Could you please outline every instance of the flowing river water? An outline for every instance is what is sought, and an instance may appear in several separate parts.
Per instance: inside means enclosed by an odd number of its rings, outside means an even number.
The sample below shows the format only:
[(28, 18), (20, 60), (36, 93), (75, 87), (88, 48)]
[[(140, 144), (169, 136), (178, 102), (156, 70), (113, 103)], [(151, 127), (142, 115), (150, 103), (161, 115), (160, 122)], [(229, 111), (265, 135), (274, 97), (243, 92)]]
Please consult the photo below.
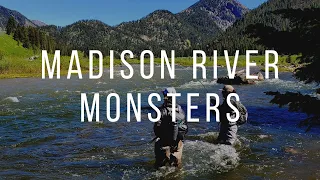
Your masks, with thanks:
[[(268, 102), (273, 98), (264, 94), (265, 91), (299, 91), (305, 94), (314, 95), (317, 84), (304, 84), (293, 78), (291, 73), (279, 73), (280, 80), (266, 80), (255, 85), (235, 86), (242, 102), (247, 107), (249, 114), (249, 122), (239, 128), (239, 144), (235, 147), (212, 144), (212, 140), (217, 136), (218, 125), (213, 119), (211, 123), (206, 123), (205, 104), (205, 91), (201, 83), (192, 80), (192, 68), (177, 67), (175, 80), (168, 79), (160, 80), (160, 67), (155, 68), (155, 75), (152, 80), (143, 80), (139, 75), (139, 68), (135, 67), (135, 76), (129, 80), (122, 79), (118, 68), (114, 80), (110, 80), (108, 70), (104, 74), (102, 79), (96, 80), (89, 80), (85, 74), (83, 80), (72, 79), (68, 80), (64, 77), (60, 80), (42, 80), (38, 78), (14, 79), (4, 79), (0, 81), (0, 177), (18, 178), (83, 179), (91, 178), (106, 179), (157, 179), (161, 178), (172, 179), (262, 179), (266, 178), (289, 179), (313, 179), (320, 178), (320, 129), (316, 127), (306, 134), (305, 127), (298, 127), (299, 122), (308, 116), (304, 114), (289, 112), (287, 107), (280, 108)], [(158, 170), (153, 169), (154, 156), (153, 145), (148, 143), (153, 137), (153, 123), (147, 120), (148, 108), (142, 110), (142, 122), (126, 122), (126, 96), (127, 92), (136, 93), (142, 93), (142, 107), (148, 107), (147, 96), (151, 93), (160, 93), (162, 89), (169, 86), (174, 86), (183, 96), (178, 98), (178, 102), (185, 110), (187, 103), (186, 93), (200, 93), (200, 98), (193, 98), (192, 103), (198, 105), (199, 109), (193, 112), (193, 117), (200, 117), (200, 123), (189, 123), (189, 130), (183, 153), (183, 168), (179, 170), (172, 168), (166, 168)], [(87, 93), (88, 97), (92, 97), (95, 92), (100, 92), (100, 119), (105, 121), (101, 123), (80, 123), (80, 93)], [(107, 95), (112, 92), (117, 92), (121, 98), (121, 119), (116, 123), (106, 122), (105, 100)], [(201, 80), (209, 92), (217, 93), (221, 96), (220, 90), (222, 86), (213, 80)], [(225, 70), (219, 68), (219, 76), (227, 74)], [(212, 76), (212, 70), (207, 70), (208, 79)], [(113, 113), (116, 108), (112, 107)]]

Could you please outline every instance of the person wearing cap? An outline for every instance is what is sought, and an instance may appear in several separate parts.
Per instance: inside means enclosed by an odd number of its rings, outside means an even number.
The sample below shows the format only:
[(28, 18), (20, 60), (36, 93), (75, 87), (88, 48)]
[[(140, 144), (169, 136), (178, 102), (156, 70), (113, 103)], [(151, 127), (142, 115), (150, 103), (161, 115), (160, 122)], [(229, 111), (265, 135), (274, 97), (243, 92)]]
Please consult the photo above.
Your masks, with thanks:
[[(230, 93), (236, 93), (236, 91), (233, 86), (229, 85), (225, 85), (223, 89), (222, 88), (222, 93), (224, 100), (222, 104), (218, 107), (220, 114), (220, 128), (219, 135), (217, 139), (217, 143), (222, 144), (232, 145), (236, 142), (237, 138), (238, 125), (237, 122), (230, 122), (227, 118), (226, 114), (230, 112), (231, 118), (235, 118), (235, 112), (227, 103), (227, 98)], [(243, 114), (241, 110), (246, 111), (243, 113), (247, 113), (245, 107), (238, 101), (233, 100), (235, 99), (230, 99), (230, 101), (233, 105), (239, 109), (240, 113), (241, 116)]]
[[(172, 97), (166, 96), (170, 93), (175, 94), (176, 92), (175, 88), (169, 87), (164, 90), (163, 93), (164, 98), (164, 102), (160, 109), (161, 117), (159, 121), (154, 124), (154, 132), (157, 138), (155, 144), (155, 155), (156, 159), (155, 166), (157, 168), (164, 166), (168, 164), (171, 166), (181, 167), (181, 163), (184, 137), (187, 132), (188, 128), (185, 118), (185, 114), (180, 105), (177, 104), (173, 110), (172, 105)], [(174, 109), (176, 112), (176, 118), (174, 123), (172, 120), (172, 112)]]

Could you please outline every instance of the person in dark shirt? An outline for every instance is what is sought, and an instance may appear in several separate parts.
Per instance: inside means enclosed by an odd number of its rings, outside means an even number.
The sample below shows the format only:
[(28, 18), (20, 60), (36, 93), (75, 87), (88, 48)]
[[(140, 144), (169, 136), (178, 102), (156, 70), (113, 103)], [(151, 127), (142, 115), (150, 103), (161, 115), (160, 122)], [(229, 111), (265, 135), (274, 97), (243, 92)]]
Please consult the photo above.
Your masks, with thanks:
[[(187, 132), (188, 128), (185, 117), (185, 114), (180, 105), (177, 104), (173, 110), (172, 107), (172, 98), (167, 96), (168, 92), (173, 94), (177, 91), (172, 87), (169, 88), (166, 88), (163, 92), (164, 102), (160, 109), (161, 113), (161, 119), (154, 124), (154, 132), (157, 138), (155, 144), (155, 155), (156, 159), (155, 166), (157, 168), (164, 166), (167, 164), (171, 166), (181, 167), (182, 160), (183, 141)], [(172, 111), (175, 110), (176, 114), (176, 118), (175, 122), (172, 122)]]

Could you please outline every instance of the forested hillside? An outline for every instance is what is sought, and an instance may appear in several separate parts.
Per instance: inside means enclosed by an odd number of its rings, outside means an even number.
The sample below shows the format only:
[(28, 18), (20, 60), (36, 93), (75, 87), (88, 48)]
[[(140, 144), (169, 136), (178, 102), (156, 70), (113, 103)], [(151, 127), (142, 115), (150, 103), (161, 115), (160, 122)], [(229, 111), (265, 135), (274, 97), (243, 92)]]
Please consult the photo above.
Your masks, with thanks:
[(48, 52), (52, 53), (57, 49), (61, 50), (61, 54), (66, 55), (70, 54), (71, 48), (71, 46), (67, 46), (66, 43), (57, 40), (46, 32), (38, 28), (30, 26), (22, 26), (18, 23), (16, 21), (14, 17), (13, 16), (9, 18), (9, 19), (6, 26), (6, 34), (9, 35), (13, 35), (13, 39), (17, 41), (18, 46), (22, 45), (24, 48), (31, 49), (34, 51), (40, 50), (40, 49), (44, 50), (48, 50)]
[[(65, 27), (54, 26), (54, 25), (40, 27), (39, 36), (48, 36), (47, 41), (53, 41), (47, 47), (39, 45), (39, 42), (34, 43), (38, 48), (61, 49), (65, 55), (71, 49), (77, 49), (86, 52), (90, 49), (98, 49), (108, 56), (110, 49), (115, 50), (117, 55), (122, 51), (128, 49), (132, 50), (137, 57), (143, 49), (151, 49), (158, 57), (161, 49), (168, 50), (176, 49), (176, 56), (192, 56), (192, 49), (199, 49), (206, 50), (209, 55), (216, 48), (221, 55), (225, 49), (231, 51), (239, 50), (243, 55), (247, 49), (258, 49), (262, 53), (266, 47), (262, 44), (256, 43), (257, 38), (250, 37), (249, 26), (255, 24), (260, 24), (284, 31), (291, 29), (289, 20), (273, 13), (276, 10), (293, 8), (294, 9), (316, 7), (320, 7), (320, 0), (311, 0), (307, 1), (297, 0), (271, 0), (250, 11), (238, 2), (234, 0), (201, 0), (178, 14), (174, 14), (165, 10), (158, 10), (138, 20), (129, 22), (122, 23), (116, 26), (110, 26), (98, 20), (81, 20)], [(11, 15), (15, 19), (18, 32), (22, 29), (21, 32), (31, 28), (27, 28), (29, 20), (17, 12), (2, 7), (0, 14), (0, 18), (5, 16)], [(22, 43), (26, 47), (30, 46), (24, 38), (26, 33), (18, 33), (15, 39)], [(3, 18), (0, 23), (4, 21)], [(25, 19), (21, 21), (18, 19)]]
[(202, 0), (194, 5), (178, 14), (174, 14), (166, 10), (158, 10), (137, 21), (126, 22), (114, 27), (108, 25), (102, 22), (95, 20), (85, 20), (79, 21), (63, 28), (51, 26), (45, 26), (41, 28), (57, 39), (76, 49), (81, 50), (86, 52), (92, 48), (101, 50), (105, 54), (109, 54), (109, 50), (115, 50), (119, 52), (126, 49), (130, 49), (138, 56), (141, 51), (145, 49), (151, 49), (158, 57), (161, 50), (175, 50), (177, 56), (192, 56), (192, 49), (205, 49), (210, 42), (227, 27), (231, 25), (238, 19), (248, 12), (248, 9), (236, 1), (232, 0), (225, 1), (219, 0)]
[(261, 53), (266, 48), (263, 45), (255, 43), (256, 39), (254, 38), (249, 38), (250, 34), (247, 30), (248, 27), (253, 24), (258, 24), (260, 23), (266, 26), (272, 27), (278, 30), (287, 30), (291, 29), (289, 20), (278, 15), (273, 13), (274, 11), (282, 9), (300, 9), (314, 7), (320, 7), (320, 0), (310, 0), (306, 1), (302, 0), (269, 0), (269, 1), (261, 5), (257, 8), (253, 10), (248, 13), (242, 18), (234, 23), (234, 25), (226, 30), (226, 32), (222, 34), (213, 41), (210, 45), (210, 49), (209, 54), (212, 49), (217, 49), (222, 54), (224, 49), (228, 50), (231, 52), (235, 52), (235, 50), (240, 50), (241, 54), (244, 54), (246, 49), (258, 49)]
[(141, 39), (147, 44), (149, 44), (151, 49), (156, 53), (160, 53), (160, 49), (165, 49), (169, 50), (171, 49), (175, 49), (177, 54), (184, 55), (188, 55), (192, 51), (192, 47), (201, 46), (203, 41), (207, 38), (200, 33), (191, 25), (187, 23), (179, 18), (174, 14), (168, 11), (164, 10), (160, 10), (152, 13), (146, 17), (140, 20), (121, 24), (116, 27), (116, 29), (132, 37), (132, 38)]

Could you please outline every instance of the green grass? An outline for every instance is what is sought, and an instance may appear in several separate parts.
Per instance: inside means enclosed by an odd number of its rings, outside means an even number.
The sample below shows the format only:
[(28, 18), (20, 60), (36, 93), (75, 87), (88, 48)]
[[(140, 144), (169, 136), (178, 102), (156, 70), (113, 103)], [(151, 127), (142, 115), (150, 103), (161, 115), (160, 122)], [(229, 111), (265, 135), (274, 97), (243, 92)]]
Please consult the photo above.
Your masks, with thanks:
[(29, 49), (24, 48), (20, 45), (19, 47), (17, 41), (13, 40), (12, 36), (6, 35), (8, 34), (1, 33), (0, 36), (0, 51), (6, 56), (12, 56), (12, 55), (16, 56), (25, 57), (29, 57), (33, 55), (33, 51)]
[[(1, 34), (0, 37), (0, 72), (1, 76), (5, 76), (2, 74), (19, 74), (23, 73), (27, 74), (34, 71), (35, 67), (34, 66), (38, 64), (33, 62), (28, 62), (27, 58), (33, 56), (33, 51), (28, 49), (23, 48), (22, 46), (18, 46), (18, 44), (14, 39), (13, 41), (12, 37), (5, 34)], [(7, 76), (9, 75), (4, 75)]]
[[(6, 34), (2, 33), (0, 35), (0, 78), (7, 78), (30, 77), (40, 77), (42, 73), (41, 50), (33, 51), (34, 50), (23, 48), (20, 43), (18, 46), (18, 42), (13, 39), (12, 37)], [(66, 56), (61, 56), (61, 74), (66, 74), (69, 66), (70, 57)], [(88, 60), (84, 58), (82, 53), (79, 53), (81, 67), (85, 73), (89, 66)], [(39, 56), (39, 58), (32, 60), (28, 59), (33, 56)], [(48, 58), (53, 59), (53, 55), (51, 53)]]
[[(33, 50), (24, 48), (16, 41), (10, 36), (2, 32), (0, 35), (0, 78), (10, 78), (33, 77), (41, 77), (42, 71), (41, 52), (42, 51), (38, 50), (34, 52)], [(291, 65), (298, 65), (298, 56), (291, 56), (290, 58), (287, 56), (279, 56), (279, 71), (292, 71), (292, 68), (287, 68)], [(192, 57), (176, 57), (175, 60), (176, 64), (184, 66), (193, 66), (193, 61)], [(69, 67), (70, 57), (66, 56), (61, 56), (61, 74), (66, 75)], [(89, 68), (89, 63), (88, 58), (84, 58), (83, 53), (79, 53), (80, 64), (83, 73), (87, 73)], [(256, 62), (259, 67), (260, 65), (263, 71), (264, 64), (265, 60), (265, 56), (252, 56), (250, 60)], [(245, 67), (246, 63), (245, 56), (241, 55), (243, 56), (239, 56), (237, 67)], [(226, 66), (225, 58), (222, 56), (218, 58), (218, 66)], [(127, 61), (131, 64), (139, 64), (141, 60), (135, 59), (128, 59)], [(210, 57), (207, 57), (205, 66), (213, 66), (213, 62)], [(109, 66), (109, 57), (104, 57), (104, 66), (107, 67)], [(161, 59), (156, 57), (155, 64), (161, 64)], [(30, 60), (29, 58), (36, 55), (40, 57), (34, 60)], [(115, 62), (115, 65), (120, 65), (121, 62), (118, 58)], [(231, 66), (233, 66), (233, 61), (234, 57), (230, 57)], [(94, 67), (98, 66), (98, 61), (94, 61)], [(150, 60), (146, 59), (144, 64), (149, 64)], [(49, 54), (49, 59), (53, 60), (53, 55)], [(201, 58), (198, 58), (199, 63), (200, 62)]]

